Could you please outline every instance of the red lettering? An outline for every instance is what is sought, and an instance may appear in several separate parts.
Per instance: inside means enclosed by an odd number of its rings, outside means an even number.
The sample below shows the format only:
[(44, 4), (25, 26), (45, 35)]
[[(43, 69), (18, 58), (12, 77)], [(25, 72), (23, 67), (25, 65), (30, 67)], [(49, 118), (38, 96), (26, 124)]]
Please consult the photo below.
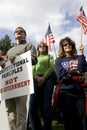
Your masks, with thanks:
[(5, 85), (7, 85), (11, 84), (15, 82), (17, 82), (18, 77), (13, 77), (15, 78), (10, 79), (6, 81), (5, 80)]

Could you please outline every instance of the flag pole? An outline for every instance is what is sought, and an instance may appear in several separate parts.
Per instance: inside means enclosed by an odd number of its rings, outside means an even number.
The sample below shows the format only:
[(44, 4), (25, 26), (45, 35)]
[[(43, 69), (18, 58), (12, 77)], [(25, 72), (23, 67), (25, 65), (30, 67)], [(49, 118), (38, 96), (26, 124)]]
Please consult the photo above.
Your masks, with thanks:
[(80, 50), (79, 48), (81, 54), (84, 52), (84, 48), (82, 42), (83, 31), (82, 24), (81, 25), (81, 39), (80, 44), (81, 42), (80, 46)]
[[(82, 39), (83, 32), (82, 23), (81, 26), (81, 39), (80, 43), (81, 41), (80, 47), (83, 48)], [(82, 6), (82, 11), (83, 9), (83, 4)], [(81, 18), (83, 21), (82, 17), (81, 15)], [(80, 48), (80, 50), (81, 50), (81, 49)]]
[[(81, 47), (82, 45), (82, 23), (81, 26), (81, 42), (80, 40), (81, 43)], [(83, 9), (83, 4), (82, 6), (82, 11)], [(82, 20), (82, 15), (81, 18)]]
[(81, 41), (79, 42), (81, 42), (79, 50), (80, 50), (80, 51), (81, 56), (84, 52), (84, 48), (82, 42), (82, 36), (83, 32), (82, 27), (82, 23), (81, 26)]
[(82, 46), (82, 23), (81, 25), (81, 41), (80, 42)]
[[(81, 47), (82, 45), (82, 35), (83, 31), (82, 24), (81, 25), (81, 39), (80, 43), (81, 41)], [(81, 20), (83, 20), (82, 17), (81, 15)], [(83, 9), (83, 4), (82, 6), (82, 11)]]
[(77, 19), (80, 23), (81, 25), (81, 37), (80, 41), (81, 39), (80, 44), (80, 51), (83, 55), (84, 51), (84, 49), (82, 41), (83, 36), (82, 38), (83, 32), (83, 30), (86, 35), (87, 31), (87, 19), (85, 13), (83, 9), (83, 7), (82, 5), (78, 14)]
[[(53, 42), (53, 47), (55, 55), (56, 59), (57, 58), (56, 49), (54, 44)], [(50, 25), (50, 22), (48, 22), (48, 25)]]
[(56, 49), (54, 43), (53, 44), (53, 45), (55, 56), (57, 59)]

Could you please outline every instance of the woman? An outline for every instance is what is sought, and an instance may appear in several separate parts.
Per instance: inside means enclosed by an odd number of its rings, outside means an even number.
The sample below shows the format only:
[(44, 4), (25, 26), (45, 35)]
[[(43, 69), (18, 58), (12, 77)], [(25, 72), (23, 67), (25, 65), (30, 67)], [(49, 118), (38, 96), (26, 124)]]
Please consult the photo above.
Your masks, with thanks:
[[(54, 64), (54, 59), (52, 55), (51, 54), (49, 59), (48, 51), (48, 47), (46, 43), (42, 42), (40, 42), (37, 48), (38, 56), (38, 62), (37, 64), (33, 66), (34, 85), (35, 92), (33, 93), (35, 94), (31, 94), (30, 99), (29, 112), (29, 116), (32, 130), (52, 130), (52, 101), (53, 87), (54, 89), (53, 85), (53, 81), (51, 75), (54, 70), (53, 68)], [(38, 113), (38, 104), (39, 100), (41, 100), (43, 110), (43, 114), (44, 124), (43, 127), (40, 120), (40, 115)], [(40, 97), (41, 95), (41, 99)]]
[[(65, 38), (60, 40), (59, 57), (56, 59), (55, 64), (55, 71), (57, 76), (60, 83), (59, 100), (60, 107), (63, 115), (64, 124), (65, 130), (86, 130), (86, 121), (85, 104), (85, 96), (83, 88), (82, 89), (81, 84), (84, 80), (84, 64), (86, 63), (85, 58), (83, 54), (82, 48), (80, 46), (80, 51), (81, 55), (78, 56), (77, 54), (75, 42), (70, 38), (69, 37), (65, 37)], [(78, 77), (82, 79), (77, 80), (75, 80), (79, 78)]]

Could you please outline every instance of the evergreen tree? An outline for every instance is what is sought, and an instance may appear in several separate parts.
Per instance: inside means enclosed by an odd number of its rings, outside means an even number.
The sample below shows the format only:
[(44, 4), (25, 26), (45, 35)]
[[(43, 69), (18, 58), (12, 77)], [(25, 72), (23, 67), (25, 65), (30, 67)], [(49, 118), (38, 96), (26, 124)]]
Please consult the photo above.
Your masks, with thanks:
[(11, 40), (9, 36), (8, 35), (4, 35), (6, 36), (0, 40), (0, 49), (5, 56), (7, 52), (11, 47)]

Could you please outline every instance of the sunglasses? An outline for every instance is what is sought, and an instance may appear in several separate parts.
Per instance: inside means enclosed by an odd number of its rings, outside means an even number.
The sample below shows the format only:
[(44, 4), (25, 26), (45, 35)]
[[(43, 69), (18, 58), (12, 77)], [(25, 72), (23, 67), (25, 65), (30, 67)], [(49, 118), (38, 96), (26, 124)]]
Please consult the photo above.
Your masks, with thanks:
[(16, 30), (15, 33), (23, 33), (25, 31), (23, 30)]
[(64, 43), (63, 46), (72, 46), (72, 44), (70, 43)]
[(46, 46), (39, 46), (39, 48), (46, 48)]

